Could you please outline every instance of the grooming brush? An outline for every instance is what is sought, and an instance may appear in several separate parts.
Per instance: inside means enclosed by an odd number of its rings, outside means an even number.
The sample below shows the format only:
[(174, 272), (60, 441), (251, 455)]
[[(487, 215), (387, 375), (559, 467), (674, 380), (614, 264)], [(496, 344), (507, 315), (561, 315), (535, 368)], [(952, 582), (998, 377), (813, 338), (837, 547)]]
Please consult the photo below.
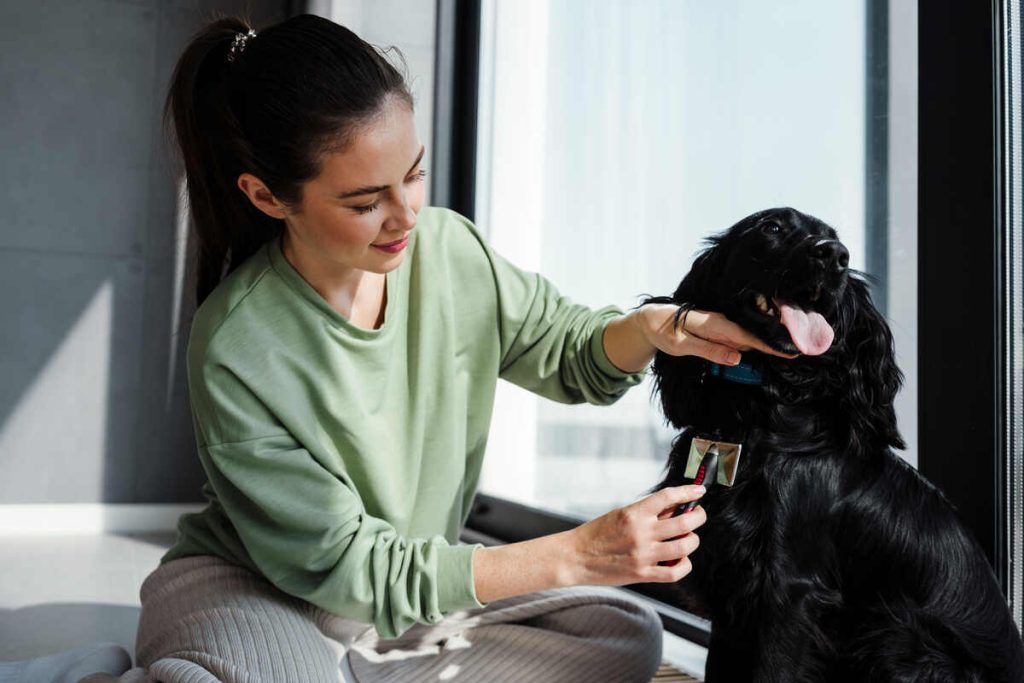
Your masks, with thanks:
[[(705, 454), (701, 460), (695, 477), (692, 483), (694, 485), (703, 485), (707, 490), (713, 485), (717, 478), (719, 454), (719, 449), (717, 444), (711, 444), (707, 449)], [(692, 510), (697, 506), (698, 501), (694, 500), (678, 507), (673, 514), (673, 517), (683, 514)]]
[[(735, 480), (742, 445), (738, 444), (699, 438), (693, 438), (684, 475), (692, 480), (691, 484), (702, 485), (708, 490), (716, 483), (725, 486), (732, 486)], [(700, 501), (692, 501), (676, 507), (673, 517), (692, 511)], [(662, 566), (673, 566), (680, 561), (677, 559), (658, 562)], [(666, 540), (675, 540), (683, 536), (677, 536)]]

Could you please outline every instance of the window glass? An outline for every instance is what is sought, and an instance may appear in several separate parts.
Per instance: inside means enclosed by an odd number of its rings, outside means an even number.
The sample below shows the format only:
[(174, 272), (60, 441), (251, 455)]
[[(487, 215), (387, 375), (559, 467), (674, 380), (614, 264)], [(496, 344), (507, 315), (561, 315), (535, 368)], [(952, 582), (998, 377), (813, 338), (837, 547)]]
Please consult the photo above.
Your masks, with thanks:
[[(765, 3), (758, 0), (718, 2), (559, 0), (555, 2), (485, 2), (481, 55), (477, 222), (498, 251), (522, 267), (542, 273), (574, 300), (594, 308), (613, 303), (628, 310), (645, 294), (670, 294), (688, 269), (704, 238), (763, 208), (789, 205), (834, 225), (851, 253), (851, 267), (865, 269), (870, 239), (893, 241), (887, 225), (867, 226), (868, 186), (868, 144), (866, 57), (866, 1)], [(610, 407), (555, 404), (501, 382), (481, 490), (587, 519), (635, 499), (659, 481), (674, 431), (665, 427), (648, 379)], [(893, 210), (916, 203), (906, 168), (917, 154), (914, 147), (896, 161), (887, 158), (881, 172), (902, 178), (911, 195), (899, 197)], [(914, 301), (910, 289), (889, 296), (889, 308)], [(899, 229), (914, 232), (912, 214)]]

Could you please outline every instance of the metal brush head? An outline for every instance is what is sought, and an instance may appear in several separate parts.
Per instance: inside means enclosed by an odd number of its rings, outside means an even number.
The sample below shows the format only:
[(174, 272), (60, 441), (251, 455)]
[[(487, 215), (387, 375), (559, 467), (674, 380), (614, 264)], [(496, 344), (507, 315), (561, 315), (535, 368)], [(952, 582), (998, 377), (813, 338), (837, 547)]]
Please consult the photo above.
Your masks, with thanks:
[(736, 476), (742, 445), (738, 444), (701, 438), (693, 438), (687, 460), (687, 465), (684, 473), (686, 477), (692, 479), (696, 477), (702, 460), (710, 448), (715, 447), (718, 451), (718, 457), (716, 483), (726, 486), (732, 486)]

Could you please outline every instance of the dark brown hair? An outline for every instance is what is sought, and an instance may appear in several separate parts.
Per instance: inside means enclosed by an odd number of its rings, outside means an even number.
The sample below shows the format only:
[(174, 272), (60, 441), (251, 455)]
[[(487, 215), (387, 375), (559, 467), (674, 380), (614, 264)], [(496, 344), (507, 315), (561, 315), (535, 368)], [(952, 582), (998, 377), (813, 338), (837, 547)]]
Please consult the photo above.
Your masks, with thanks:
[(185, 171), (189, 203), (197, 240), (196, 305), (200, 305), (222, 279), (283, 229), (284, 222), (260, 212), (235, 184), (240, 173), (248, 172), (259, 178), (279, 200), (292, 207), (302, 203), (302, 185), (319, 174), (322, 154), (344, 149), (356, 127), (377, 115), (390, 96), (398, 96), (412, 107), (412, 99), (403, 74), (379, 51), (346, 28), (321, 17), (305, 13), (272, 25), (247, 38), (241, 50), (231, 48), (237, 34), (245, 34), (252, 28), (246, 20), (234, 17), (214, 19), (193, 36), (174, 68), (164, 108), (165, 123), (171, 119)]

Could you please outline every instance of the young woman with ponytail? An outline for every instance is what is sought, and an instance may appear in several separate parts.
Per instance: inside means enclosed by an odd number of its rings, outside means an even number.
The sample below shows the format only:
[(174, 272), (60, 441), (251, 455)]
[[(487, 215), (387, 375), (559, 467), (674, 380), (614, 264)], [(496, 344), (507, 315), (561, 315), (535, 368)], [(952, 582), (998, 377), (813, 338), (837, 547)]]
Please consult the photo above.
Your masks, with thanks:
[(675, 506), (701, 497), (697, 486), (666, 489), (563, 533), (498, 547), (458, 544), (478, 481), (498, 377), (557, 401), (609, 404), (638, 382), (657, 349), (730, 363), (738, 361), (737, 349), (768, 348), (719, 315), (690, 312), (685, 329), (674, 325), (674, 306), (650, 306), (625, 314), (611, 306), (594, 311), (566, 300), (544, 277), (518, 269), (492, 250), (469, 221), (449, 210), (424, 206), (423, 145), (413, 125), (413, 102), (402, 75), (380, 52), (340, 25), (304, 14), (259, 30), (238, 19), (215, 20), (195, 35), (176, 65), (167, 102), (184, 168), (198, 252), (195, 314), (188, 349), (188, 379), (199, 457), (208, 476), (205, 510), (181, 517), (177, 541), (143, 583), (134, 668), (119, 678), (95, 673), (88, 681), (242, 682), (425, 681), (648, 681), (660, 663), (661, 623), (654, 610), (608, 587), (640, 582), (675, 582), (688, 573), (704, 511), (671, 517)]

